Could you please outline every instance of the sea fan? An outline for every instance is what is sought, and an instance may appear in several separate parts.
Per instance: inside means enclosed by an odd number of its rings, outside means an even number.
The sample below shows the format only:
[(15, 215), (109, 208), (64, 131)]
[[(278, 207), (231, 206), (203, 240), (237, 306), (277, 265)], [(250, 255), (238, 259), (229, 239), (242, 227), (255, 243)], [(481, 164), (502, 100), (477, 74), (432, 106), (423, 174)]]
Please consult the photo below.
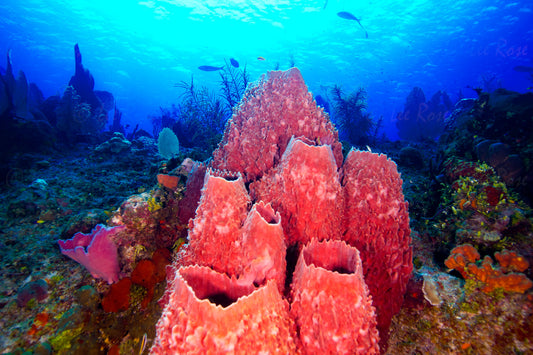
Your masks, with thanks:
[(349, 141), (352, 145), (363, 146), (367, 145), (371, 142), (371, 137), (375, 130), (376, 124), (369, 113), (366, 112), (367, 107), (366, 100), (366, 91), (363, 87), (351, 93), (346, 98), (340, 86), (336, 85), (331, 90), (334, 102), (335, 116), (335, 120), (340, 132), (341, 137)]
[(226, 62), (225, 68), (221, 71), (220, 70), (221, 82), (220, 81), (222, 97), (225, 99), (228, 111), (231, 113), (233, 108), (240, 102), (243, 96), (248, 84), (249, 80), (249, 75), (246, 69), (246, 64), (243, 69), (236, 68), (230, 65)]

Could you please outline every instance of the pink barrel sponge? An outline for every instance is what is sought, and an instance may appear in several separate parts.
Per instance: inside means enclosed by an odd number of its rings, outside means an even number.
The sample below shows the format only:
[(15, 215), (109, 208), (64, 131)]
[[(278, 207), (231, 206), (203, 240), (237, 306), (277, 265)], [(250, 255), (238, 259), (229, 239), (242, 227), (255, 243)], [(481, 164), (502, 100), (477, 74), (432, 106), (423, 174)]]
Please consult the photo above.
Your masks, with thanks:
[(215, 176), (216, 172), (209, 170), (206, 175), (201, 199), (194, 219), (189, 222), (189, 242), (178, 256), (174, 267), (189, 265), (197, 265), (208, 266), (216, 270), (238, 278), (243, 283), (254, 283), (259, 286), (269, 280), (275, 280), (280, 290), (284, 288), (286, 263), (285, 256), (286, 247), (280, 214), (275, 212), (271, 206), (260, 201), (252, 205), (244, 184), (242, 177), (228, 179), (220, 176)]
[(314, 240), (302, 249), (294, 273), (292, 288), (293, 300), (291, 306), (291, 314), (295, 320), (302, 345), (303, 354), (379, 354), (379, 349), (378, 343), (379, 337), (376, 327), (375, 312), (363, 275), (361, 261), (357, 249), (349, 246), (342, 241), (326, 241), (320, 242)]
[(83, 265), (91, 274), (94, 278), (101, 278), (105, 280), (110, 284), (118, 281), (120, 271), (117, 248), (111, 237), (116, 233), (126, 227), (123, 226), (109, 227), (99, 224), (88, 234), (78, 232), (69, 240), (57, 240), (62, 254), (66, 255)]
[(246, 182), (253, 181), (260, 177), (277, 163), (285, 150), (292, 136), (298, 137), (302, 136), (318, 144), (327, 144), (331, 146), (337, 165), (342, 165), (342, 147), (338, 140), (338, 133), (322, 108), (317, 106), (298, 69), (293, 68), (286, 71), (271, 71), (253, 86), (249, 87), (240, 105), (227, 126), (218, 149), (213, 154), (213, 159), (211, 166), (216, 169), (240, 172)]
[(250, 186), (251, 194), (256, 200), (262, 200), (271, 202), (274, 208), (281, 213), (283, 228), (287, 236), (287, 244), (291, 246), (297, 243), (304, 244), (313, 239), (339, 239), (342, 221), (343, 197), (335, 159), (331, 146), (327, 145), (316, 145), (304, 138), (296, 138), (292, 137), (278, 165), (261, 179)]
[[(172, 267), (177, 276), (184, 269), (202, 266), (227, 276), (236, 287), (256, 286), (257, 290), (230, 302), (230, 308), (266, 286), (277, 285), (277, 292), (281, 294), (286, 270), (284, 256), (288, 247), (300, 252), (292, 286), (293, 312), (281, 316), (286, 322), (297, 321), (300, 344), (296, 350), (311, 353), (378, 352), (377, 342), (385, 346), (391, 317), (399, 310), (412, 269), (409, 222), (406, 203), (402, 191), (402, 182), (394, 164), (384, 156), (367, 152), (351, 152), (343, 164), (337, 133), (326, 115), (313, 101), (298, 70), (294, 68), (286, 72), (271, 72), (256, 85), (251, 87), (226, 128), (223, 139), (214, 155), (206, 176), (195, 218), (189, 222), (189, 243), (178, 255)], [(184, 290), (184, 283), (190, 284), (182, 275), (171, 278), (164, 300), (170, 300), (158, 325), (158, 333), (154, 352), (163, 353), (169, 349), (177, 349), (176, 353), (205, 350), (199, 339), (220, 339), (224, 348), (209, 348), (212, 353), (234, 352), (242, 336), (261, 339), (265, 336), (261, 327), (243, 329), (235, 320), (201, 312), (202, 326), (190, 323), (189, 313), (181, 301), (176, 301), (177, 290)], [(198, 284), (210, 283), (208, 272), (198, 272)], [(232, 317), (255, 317), (254, 311), (246, 306), (249, 313), (232, 313)], [(190, 294), (184, 298), (191, 307), (197, 302)], [(241, 353), (260, 352), (254, 348), (242, 347)], [(210, 302), (195, 293), (204, 308)], [(258, 314), (264, 314), (262, 306), (255, 303)], [(275, 325), (272, 330), (281, 336), (280, 329)], [(256, 347), (267, 353), (275, 350)], [(275, 300), (271, 309), (279, 309)], [(295, 353), (286, 351), (280, 345), (281, 353)], [(174, 348), (179, 343), (185, 347)]]
[(289, 305), (282, 297), (275, 283), (271, 281), (256, 289), (252, 284), (243, 284), (234, 279), (206, 267), (191, 266), (178, 269), (170, 291), (169, 300), (156, 327), (156, 338), (150, 352), (152, 354), (269, 354), (295, 354), (297, 339), (294, 324), (289, 316)]
[(360, 251), (363, 265), (365, 280), (369, 288), (378, 317), (378, 327), (382, 341), (386, 340), (392, 316), (400, 310), (407, 284), (412, 272), (412, 253), (408, 209), (408, 204), (404, 199), (402, 191), (402, 182), (395, 163), (385, 156), (365, 151), (351, 150), (348, 155), (342, 168), (345, 209), (343, 228), (345, 241)]

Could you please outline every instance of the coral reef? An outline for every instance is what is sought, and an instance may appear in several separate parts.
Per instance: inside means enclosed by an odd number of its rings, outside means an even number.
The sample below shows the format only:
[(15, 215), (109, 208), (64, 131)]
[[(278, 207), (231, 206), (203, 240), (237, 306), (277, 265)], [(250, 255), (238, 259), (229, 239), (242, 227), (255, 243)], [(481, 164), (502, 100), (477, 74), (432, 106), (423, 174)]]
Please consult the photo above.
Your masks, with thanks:
[(414, 87), (406, 99), (403, 112), (398, 114), (396, 124), (400, 138), (408, 140), (420, 141), (429, 138), (434, 139), (440, 135), (444, 129), (446, 116), (452, 111), (453, 107), (452, 102), (446, 92), (442, 91), (436, 92), (427, 103), (423, 90), (418, 87)]
[(453, 158), (446, 161), (444, 165), (445, 172), (450, 184), (451, 189), (450, 204), (455, 217), (454, 223), (457, 228), (456, 237), (457, 244), (466, 243), (480, 244), (487, 246), (496, 246), (508, 239), (517, 241), (520, 237), (519, 229), (529, 229), (530, 223), (526, 218), (527, 207), (506, 186), (492, 168), (485, 163), (471, 162)]
[(485, 140), (475, 145), (476, 156), (482, 161), (487, 163), (491, 166), (507, 185), (516, 185), (521, 177), (523, 176), (524, 165), (521, 158), (518, 154), (512, 154), (511, 147), (507, 144), (490, 140)]
[(159, 248), (171, 248), (178, 238), (181, 230), (185, 227), (174, 217), (177, 215), (180, 192), (183, 188), (182, 184), (173, 189), (168, 190), (160, 189), (156, 189), (131, 196), (125, 201), (121, 205), (113, 214), (110, 220), (110, 224), (115, 225), (125, 225), (127, 230), (114, 240), (120, 248), (121, 255), (124, 263), (129, 265), (136, 261), (137, 253), (135, 250), (141, 249), (153, 251)]
[[(133, 134), (126, 136), (100, 131), (103, 115), (93, 116), (92, 107), (82, 89), (95, 85), (92, 76), (82, 67), (77, 70), (84, 85), (66, 88), (63, 103), (58, 96), (45, 100), (22, 73), (16, 80), (9, 65), (0, 82), (0, 119), (7, 145), (19, 134), (8, 125), (44, 121), (52, 131), (64, 127), (59, 138), (88, 143), (48, 154), (22, 152), (9, 156), (9, 171), (0, 192), (4, 208), (0, 210), (1, 325), (0, 347), (8, 353), (147, 353), (155, 340), (154, 353), (187, 352), (378, 353), (502, 353), (531, 353), (533, 325), (531, 218), (531, 209), (522, 200), (530, 186), (531, 140), (525, 127), (530, 117), (530, 97), (500, 90), (461, 102), (449, 121), (442, 152), (436, 142), (392, 142), (371, 148), (388, 156), (352, 150), (343, 161), (335, 129), (312, 100), (298, 71), (273, 72), (251, 87), (228, 126), (214, 160), (201, 163), (186, 159), (179, 163), (184, 156), (207, 158), (221, 136), (228, 113), (223, 101), (192, 85), (177, 113), (161, 120), (185, 137), (178, 156), (162, 163), (154, 139)], [(118, 232), (110, 236), (118, 262), (117, 282), (108, 285), (108, 276), (91, 276), (92, 270), (63, 256), (57, 247), (57, 238), (76, 240), (75, 232), (89, 234), (96, 224), (114, 226)], [(113, 96), (93, 90), (97, 106), (106, 111), (113, 109)], [(78, 254), (92, 255), (91, 238), (79, 238)], [(422, 104), (421, 116), (430, 101), (443, 105), (443, 96)], [(119, 110), (115, 111), (114, 129), (121, 130)], [(411, 232), (405, 199), (409, 199)], [(414, 264), (417, 269), (407, 284)]]
[(55, 141), (55, 133), (52, 126), (41, 111), (41, 106), (44, 100), (43, 95), (39, 88), (33, 83), (29, 83), (24, 72), (20, 70), (16, 78), (13, 72), (13, 67), (11, 61), (11, 54), (8, 50), (7, 57), (7, 62), (5, 73), (0, 73), (0, 150), (2, 153), (0, 156), (0, 173), (4, 171), (4, 166), (12, 155), (18, 152), (32, 152), (45, 151), (52, 147)]
[(526, 197), (531, 199), (533, 195), (533, 176), (531, 166), (533, 159), (532, 138), (527, 129), (533, 109), (532, 101), (533, 93), (521, 94), (503, 89), (497, 89), (489, 94), (481, 92), (477, 99), (465, 99), (459, 102), (446, 123), (446, 131), (442, 140), (445, 157), (449, 158), (453, 156), (468, 160), (480, 159), (491, 165), (504, 181), (508, 185), (515, 188)]

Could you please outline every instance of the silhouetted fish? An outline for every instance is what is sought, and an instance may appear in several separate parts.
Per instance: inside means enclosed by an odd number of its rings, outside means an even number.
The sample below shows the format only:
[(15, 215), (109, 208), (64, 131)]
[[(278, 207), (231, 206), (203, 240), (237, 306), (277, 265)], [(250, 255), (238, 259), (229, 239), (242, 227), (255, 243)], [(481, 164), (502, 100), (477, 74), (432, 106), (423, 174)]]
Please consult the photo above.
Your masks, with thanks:
[(230, 58), (230, 62), (233, 67), (238, 68), (239, 66), (239, 65), (238, 61), (233, 58)]
[(533, 73), (533, 67), (523, 66), (515, 66), (513, 69), (514, 71), (521, 72)]
[(338, 12), (337, 15), (342, 18), (345, 19), (349, 20), (353, 20), (357, 22), (365, 32), (365, 35), (367, 39), (368, 37), (368, 33), (361, 23), (359, 19), (354, 16), (354, 15), (348, 12), (346, 12), (342, 11), (344, 12)]
[(198, 69), (204, 71), (216, 71), (221, 70), (224, 68), (222, 67), (217, 67), (213, 66), (203, 65), (204, 66), (199, 66)]

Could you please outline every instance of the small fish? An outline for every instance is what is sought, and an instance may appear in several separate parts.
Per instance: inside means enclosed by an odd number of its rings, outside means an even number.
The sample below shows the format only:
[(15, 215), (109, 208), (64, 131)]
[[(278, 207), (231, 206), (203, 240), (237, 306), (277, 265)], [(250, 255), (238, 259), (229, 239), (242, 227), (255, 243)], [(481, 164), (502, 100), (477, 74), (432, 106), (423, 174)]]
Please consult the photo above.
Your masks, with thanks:
[(139, 355), (143, 354), (144, 351), (147, 345), (147, 333), (144, 333), (141, 343), (139, 354)]
[(233, 67), (238, 68), (239, 66), (239, 65), (238, 61), (233, 58), (230, 58), (230, 62)]
[(365, 35), (367, 39), (368, 37), (368, 33), (361, 23), (359, 19), (357, 18), (352, 14), (351, 13), (342, 11), (337, 13), (338, 16), (344, 19), (356, 21), (365, 32)]
[(39, 219), (38, 221), (37, 219), (37, 224), (41, 224), (45, 223), (45, 221), (41, 219)]
[(265, 61), (266, 59), (264, 57), (260, 56), (256, 58), (258, 59), (257, 60), (261, 61)]
[(533, 67), (523, 66), (516, 66), (512, 69), (515, 71), (520, 72), (524, 72), (533, 73)]
[(222, 67), (218, 67), (206, 65), (201, 65), (203, 66), (199, 66), (198, 69), (204, 71), (216, 71), (221, 70), (224, 68)]

